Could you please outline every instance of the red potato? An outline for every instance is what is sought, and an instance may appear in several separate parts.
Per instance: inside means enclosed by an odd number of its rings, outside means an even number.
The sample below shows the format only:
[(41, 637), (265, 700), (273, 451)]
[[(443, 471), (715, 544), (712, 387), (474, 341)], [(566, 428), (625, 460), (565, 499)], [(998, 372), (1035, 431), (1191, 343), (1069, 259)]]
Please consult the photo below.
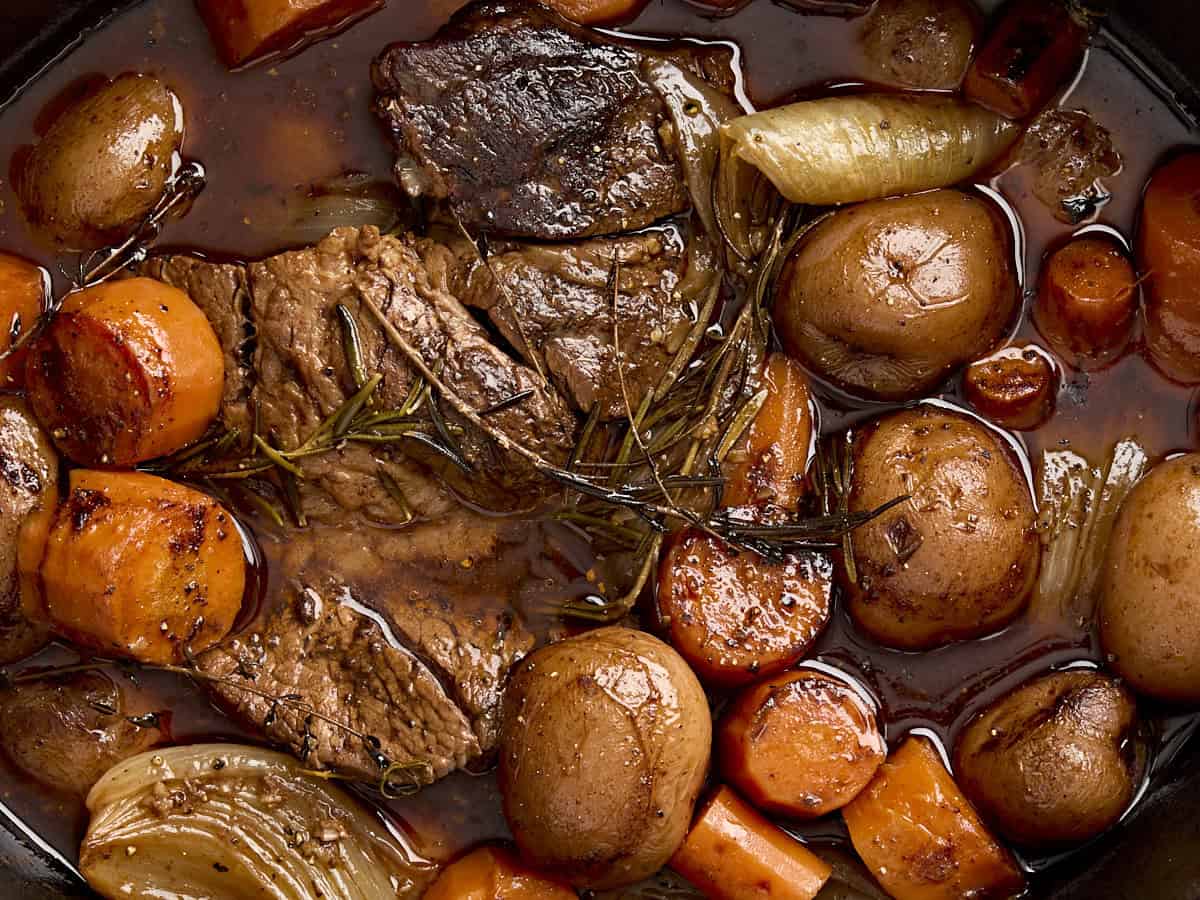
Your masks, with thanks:
[(1072, 17), (1065, 4), (1056, 0), (1015, 0), (1005, 10), (968, 71), (964, 87), (968, 99), (1012, 119), (1023, 119), (1044, 107), (1080, 66), (1088, 42), (1088, 31)]
[(965, 397), (980, 413), (1003, 427), (1014, 430), (1032, 430), (1047, 421), (1054, 411), (1059, 380), (1056, 366), (1046, 352), (1035, 345), (1023, 347), (1010, 347), (992, 354), (971, 364), (964, 374), (963, 384)]
[(960, 900), (967, 897), (1007, 898), (1023, 892), (1024, 879), (1010, 853), (990, 834), (955, 783), (934, 747), (924, 738), (912, 736), (888, 758), (866, 790), (842, 810), (852, 844), (883, 887), (897, 900)]
[(76, 470), (71, 473), (69, 494), (57, 510), (40, 566), (45, 612), (57, 632), (85, 647), (150, 663), (178, 663), (218, 642), (229, 633), (242, 606), (247, 574), (246, 558), (240, 534), (230, 514), (209, 497), (190, 488), (147, 474)]
[(828, 675), (810, 671), (796, 671), (768, 679), (745, 691), (736, 699), (722, 721), (717, 739), (722, 776), (760, 809), (775, 815), (800, 818), (816, 818), (842, 807), (865, 788), (886, 756), (886, 746), (870, 705), (848, 685)]
[(213, 329), (200, 310), (184, 292), (152, 279), (140, 278), (106, 283), (69, 295), (51, 326), (33, 343), (25, 370), (31, 406), (60, 451), (81, 465), (125, 467), (175, 451), (202, 436), (217, 415), (224, 384), (224, 356)]
[(768, 359), (764, 376), (766, 398), (747, 434), (733, 454), (722, 501), (726, 507), (756, 507), (768, 513), (775, 510), (795, 513), (805, 488), (804, 479), (812, 447), (813, 425), (812, 402), (807, 379), (801, 366), (787, 355), (776, 353)]
[[(44, 309), (47, 291), (47, 278), (42, 269), (17, 257), (0, 252), (0, 353), (7, 351), (17, 340), (31, 329)], [(26, 352), (18, 351), (0, 363), (0, 389), (19, 389), (24, 383), (23, 371)]]
[(658, 593), (659, 614), (673, 645), (705, 683), (728, 687), (745, 685), (760, 677), (788, 669), (802, 657), (828, 621), (832, 588), (832, 568), (828, 561), (817, 555), (797, 555), (775, 565), (752, 553), (738, 551), (701, 532), (688, 529), (675, 537), (664, 554), (660, 569)]
[(831, 867), (753, 809), (728, 788), (722, 786), (701, 810), (683, 845), (671, 860), (671, 866), (713, 900), (813, 900), (832, 874)]
[(1200, 383), (1200, 211), (1194, 199), (1200, 194), (1200, 152), (1191, 152), (1178, 157), (1155, 171), (1145, 193), (1138, 242), (1138, 265), (1144, 276), (1145, 310), (1145, 346), (1150, 359), (1168, 377), (1189, 384)]
[(483, 846), (446, 867), (423, 895), (423, 900), (576, 900), (578, 894), (564, 883), (541, 876), (521, 863), (511, 854), (500, 848)]
[(385, 0), (197, 0), (200, 11), (224, 62), (232, 68), (276, 52), (291, 50), (320, 37), (321, 33), (336, 29), (383, 6)]
[(1034, 317), (1038, 329), (1056, 352), (1071, 365), (1084, 370), (1100, 368), (1120, 355), (1132, 336), (1138, 307), (1137, 278), (1132, 265), (1121, 249), (1106, 238), (1084, 237), (1072, 241), (1054, 252), (1047, 260), (1040, 279)]

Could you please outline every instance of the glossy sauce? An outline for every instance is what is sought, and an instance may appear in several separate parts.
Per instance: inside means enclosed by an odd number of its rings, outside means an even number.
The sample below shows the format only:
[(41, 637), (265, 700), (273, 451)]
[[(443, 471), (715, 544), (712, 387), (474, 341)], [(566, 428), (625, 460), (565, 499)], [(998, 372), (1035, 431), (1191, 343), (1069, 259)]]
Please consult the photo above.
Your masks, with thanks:
[[(186, 217), (168, 225), (158, 247), (198, 248), (215, 257), (254, 258), (285, 248), (289, 201), (311, 183), (350, 171), (389, 181), (392, 154), (372, 111), (368, 63), (387, 42), (427, 38), (464, 0), (395, 0), (383, 11), (290, 59), (232, 74), (220, 64), (192, 3), (149, 0), (104, 27), (0, 114), (0, 160), (9, 160), (44, 129), (52, 112), (88, 77), (134, 70), (159, 74), (180, 94), (187, 116), (186, 156), (205, 165), (209, 185)], [(840, 608), (813, 655), (818, 665), (833, 666), (865, 687), (880, 702), (889, 742), (916, 728), (923, 729), (949, 747), (964, 723), (988, 701), (1052, 666), (1099, 663), (1094, 636), (1071, 621), (1037, 626), (1021, 620), (998, 635), (921, 654), (884, 650), (857, 633)], [(861, 59), (855, 40), (861, 21), (803, 15), (762, 0), (729, 17), (707, 17), (683, 0), (653, 0), (626, 32), (730, 41), (741, 46), (748, 96), (758, 105), (858, 84)], [(1027, 461), (1046, 449), (1071, 448), (1099, 465), (1115, 441), (1135, 434), (1153, 459), (1194, 446), (1193, 391), (1168, 383), (1151, 369), (1135, 347), (1108, 369), (1086, 375), (1066, 370), (1056, 414), (1044, 428), (1019, 438)], [(1123, 50), (1100, 37), (1090, 52), (1084, 72), (1067, 93), (1065, 106), (1089, 110), (1110, 132), (1124, 159), (1124, 169), (1105, 183), (1113, 196), (1096, 220), (1131, 239), (1143, 186), (1161, 154), (1192, 139), (1187, 126), (1155, 91), (1129, 67)], [(419, 852), (444, 860), (476, 842), (507, 835), (492, 777), (457, 773), (411, 799), (388, 804)], [(171, 711), (171, 733), (178, 742), (211, 737), (252, 738), (211, 706), (203, 693), (176, 676), (116, 674), (128, 693), (154, 708)], [(1027, 301), (1044, 253), (1079, 229), (1060, 224), (1029, 191), (1026, 174), (1018, 167), (989, 184), (1019, 223), (1016, 243), (1024, 268)], [(3, 800), (70, 859), (74, 857), (85, 819), (80, 805), (31, 790), (17, 779), (0, 778)], [(35, 259), (51, 270), (61, 290), (79, 261), (52, 258), (26, 229), (7, 177), (0, 184), (0, 248)], [(821, 427), (827, 434), (886, 410), (888, 406), (850, 402), (829, 388), (817, 387)], [(531, 575), (552, 573), (575, 591), (587, 590), (570, 572), (584, 568), (577, 546), (563, 538), (559, 560), (530, 560)], [(1162, 736), (1160, 762), (1191, 732), (1191, 719), (1163, 719), (1156, 724)], [(840, 817), (797, 830), (814, 840), (841, 840)], [(52, 647), (32, 663), (49, 666), (76, 659), (72, 651)], [(1017, 342), (1042, 342), (1024, 317), (1013, 336)], [(956, 386), (942, 395), (945, 402), (960, 403)]]

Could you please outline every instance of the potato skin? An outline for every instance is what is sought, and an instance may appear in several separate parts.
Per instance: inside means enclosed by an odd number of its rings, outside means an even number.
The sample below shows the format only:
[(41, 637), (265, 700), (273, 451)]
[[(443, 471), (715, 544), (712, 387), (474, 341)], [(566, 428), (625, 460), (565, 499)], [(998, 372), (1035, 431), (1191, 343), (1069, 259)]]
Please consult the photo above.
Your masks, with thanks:
[(700, 683), (673, 649), (645, 632), (609, 626), (536, 650), (515, 673), (506, 692), (500, 739), (499, 779), (507, 821), (526, 860), (547, 874), (561, 876), (577, 886), (600, 889), (631, 884), (658, 871), (683, 841), (708, 764), (712, 737), (711, 714)]
[(911, 498), (855, 531), (851, 537), (858, 580), (846, 585), (850, 612), (860, 628), (887, 646), (913, 650), (932, 648), (947, 642), (982, 636), (1007, 624), (1024, 607), (1037, 576), (1041, 550), (1035, 527), (1035, 510), (1030, 488), (1011, 451), (992, 430), (964, 415), (931, 405), (924, 405), (884, 417), (856, 438), (850, 508), (854, 512), (873, 510), (902, 495)]
[(1111, 537), (1103, 571), (1099, 609), (1101, 638), (1105, 650), (1112, 658), (1109, 666), (1138, 692), (1170, 703), (1200, 705), (1200, 598), (1195, 589), (1200, 580), (1200, 454), (1193, 453), (1159, 464), (1135, 486), (1122, 505)]
[(959, 738), (955, 753), (955, 771), (959, 785), (980, 814), (1005, 838), (1028, 847), (1049, 847), (1088, 840), (1114, 824), (1131, 801), (1145, 763), (1136, 737), (1137, 717), (1134, 699), (1116, 680), (1100, 672), (1079, 670), (1053, 673), (1031, 681), (993, 704), (970, 723)]
[(129, 235), (160, 199), (176, 165), (176, 155), (183, 145), (183, 108), (171, 90), (155, 76), (124, 73), (62, 113), (34, 149), (16, 178), (17, 192), (28, 220), (42, 233), (65, 249), (86, 250), (113, 243)]
[(41, 567), (46, 611), (57, 632), (86, 648), (152, 663), (182, 663), (189, 652), (197, 655), (226, 636), (237, 618), (244, 597), (247, 565), (241, 536), (230, 514), (209, 497), (193, 489), (146, 474), (76, 470), (71, 473), (70, 492), (57, 511)]
[(861, 42), (872, 80), (904, 88), (926, 90), (957, 90), (966, 75), (977, 38), (978, 14), (962, 0), (879, 0), (865, 21)]
[(857, 396), (892, 400), (913, 399), (940, 383), (953, 369), (987, 352), (998, 340), (1017, 310), (1018, 296), (1010, 237), (998, 214), (984, 201), (953, 190), (940, 190), (913, 196), (874, 201), (833, 213), (803, 239), (786, 264), (777, 287), (774, 321), (786, 350), (818, 374)]

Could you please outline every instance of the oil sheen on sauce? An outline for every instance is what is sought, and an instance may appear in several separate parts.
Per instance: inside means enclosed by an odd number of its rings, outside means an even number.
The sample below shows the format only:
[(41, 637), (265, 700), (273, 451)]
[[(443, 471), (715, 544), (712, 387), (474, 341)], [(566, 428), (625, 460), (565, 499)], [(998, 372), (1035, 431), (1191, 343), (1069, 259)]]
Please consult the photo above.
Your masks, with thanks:
[[(219, 63), (192, 3), (148, 0), (110, 22), (32, 85), (0, 115), (0, 161), (35, 140), (48, 115), (91, 78), (134, 70), (159, 74), (178, 92), (187, 113), (186, 155), (205, 164), (209, 185), (187, 216), (167, 226), (158, 246), (198, 248), (215, 257), (253, 258), (283, 249), (290, 199), (312, 183), (351, 171), (388, 181), (392, 154), (372, 111), (368, 63), (386, 42), (428, 38), (465, 0), (404, 0), (292, 58), (231, 74)], [(949, 747), (965, 722), (989, 701), (1050, 666), (1098, 664), (1098, 648), (1078, 623), (1016, 624), (997, 635), (920, 654), (883, 650), (859, 635), (839, 610), (815, 651), (813, 665), (834, 667), (863, 686), (879, 700), (890, 741), (919, 728)], [(652, 0), (638, 19), (623, 29), (629, 33), (728, 41), (740, 46), (748, 96), (757, 105), (859, 85), (860, 57), (855, 42), (859, 21), (802, 15), (766, 0), (756, 0), (732, 17), (708, 17), (686, 0)], [(1154, 459), (1195, 446), (1192, 392), (1158, 377), (1135, 347), (1108, 369), (1086, 375), (1067, 370), (1056, 416), (1044, 427), (1019, 439), (1026, 461), (1047, 448), (1070, 448), (1098, 464), (1115, 441), (1135, 435)], [(1131, 239), (1143, 185), (1163, 153), (1190, 140), (1188, 127), (1130, 66), (1125, 52), (1102, 35), (1090, 51), (1085, 68), (1062, 101), (1065, 107), (1087, 109), (1109, 130), (1125, 161), (1121, 173), (1105, 181), (1113, 196), (1096, 220)], [(444, 860), (473, 843), (507, 835), (492, 777), (459, 773), (389, 808), (418, 852)], [(126, 687), (172, 711), (172, 736), (180, 742), (212, 737), (250, 739), (183, 678), (150, 674), (131, 684), (127, 675), (113, 673)], [(1057, 221), (1030, 193), (1018, 169), (995, 178), (989, 186), (1013, 214), (1028, 300), (1045, 252), (1078, 230)], [(38, 792), (0, 771), (0, 798), (69, 859), (74, 857), (86, 818), (80, 803)], [(19, 214), (9, 177), (0, 178), (0, 247), (47, 265), (61, 289), (79, 260), (53, 258), (28, 232)], [(828, 433), (887, 410), (887, 406), (854, 402), (818, 386), (821, 426)], [(795, 830), (816, 841), (842, 841), (838, 818)], [(1188, 720), (1163, 720), (1163, 747), (1175, 746), (1192, 725)], [(75, 658), (65, 648), (52, 648), (35, 662), (48, 665)], [(1033, 326), (1023, 317), (1013, 340), (1039, 341)], [(1028, 859), (1031, 868), (1043, 867), (1050, 859)], [(940, 399), (960, 402), (952, 388)]]

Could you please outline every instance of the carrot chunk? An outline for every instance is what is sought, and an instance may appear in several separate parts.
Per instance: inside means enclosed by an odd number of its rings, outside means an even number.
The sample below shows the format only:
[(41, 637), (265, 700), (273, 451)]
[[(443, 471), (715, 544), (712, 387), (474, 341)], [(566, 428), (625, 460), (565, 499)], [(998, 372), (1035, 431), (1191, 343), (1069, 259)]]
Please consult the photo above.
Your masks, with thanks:
[(764, 818), (727, 787), (722, 786), (704, 806), (684, 843), (671, 860), (671, 866), (713, 900), (813, 900), (831, 875), (831, 867), (801, 844)]
[(845, 805), (867, 786), (885, 757), (887, 749), (872, 709), (850, 686), (830, 676), (811, 671), (798, 671), (770, 678), (746, 690), (734, 702), (723, 719), (717, 736), (721, 774), (757, 807), (772, 814), (800, 818), (817, 818)]
[(1043, 108), (1081, 64), (1088, 40), (1088, 31), (1074, 20), (1064, 3), (1053, 0), (1015, 0), (1004, 11), (998, 24), (987, 39), (967, 74), (965, 92), (968, 98), (1011, 119), (1022, 119)]
[(1023, 347), (1008, 347), (971, 364), (963, 375), (964, 396), (979, 412), (1003, 427), (1015, 430), (1032, 430), (1048, 420), (1054, 411), (1059, 380), (1057, 369), (1047, 353), (1035, 345)]
[(220, 641), (231, 629), (242, 605), (246, 579), (246, 558), (240, 534), (230, 514), (209, 497), (190, 488), (148, 474), (77, 470), (71, 473), (69, 494), (57, 509), (40, 567), (46, 613), (57, 632), (83, 646), (151, 663), (178, 663)]
[(275, 52), (293, 49), (318, 39), (322, 33), (333, 30), (382, 7), (385, 0), (199, 0), (199, 8), (224, 62), (232, 68)]
[(25, 370), (30, 401), (36, 415), (60, 451), (81, 465), (123, 467), (171, 453), (202, 436), (217, 415), (224, 383), (224, 356), (210, 323), (184, 292), (151, 279), (139, 278), (99, 285), (69, 296), (51, 326), (32, 345)]
[(494, 847), (482, 847), (446, 867), (423, 896), (423, 900), (576, 900), (577, 894), (564, 883), (539, 875), (523, 865), (510, 852)]
[[(0, 252), (0, 353), (5, 352), (34, 326), (45, 305), (47, 286), (45, 273), (40, 268), (17, 257)], [(23, 373), (25, 352), (19, 351), (0, 362), (0, 389), (19, 389), (24, 383)]]
[(765, 507), (794, 513), (804, 492), (804, 479), (812, 446), (813, 416), (807, 377), (799, 364), (784, 354), (773, 354), (767, 361), (764, 380), (765, 400), (740, 446), (731, 454), (732, 466), (726, 481), (723, 502), (726, 507)]
[(897, 900), (960, 900), (965, 897), (1009, 898), (1024, 889), (1024, 879), (1009, 852), (989, 833), (952, 778), (933, 746), (924, 738), (912, 736), (881, 767), (871, 784), (842, 811), (854, 848), (885, 889)]

